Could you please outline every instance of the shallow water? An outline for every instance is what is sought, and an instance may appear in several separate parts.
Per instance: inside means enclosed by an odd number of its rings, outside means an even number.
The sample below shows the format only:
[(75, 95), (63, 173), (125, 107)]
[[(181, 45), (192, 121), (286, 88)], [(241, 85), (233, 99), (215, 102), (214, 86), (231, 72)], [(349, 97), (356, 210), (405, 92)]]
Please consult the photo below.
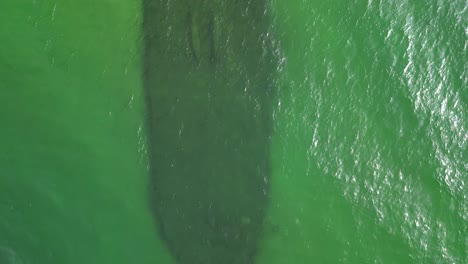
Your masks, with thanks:
[[(269, 2), (267, 13), (271, 14), (271, 32), (278, 59), (277, 68), (272, 72), (276, 91), (271, 110), (272, 126), (270, 152), (271, 173), (269, 202), (255, 263), (468, 263), (468, 212), (467, 103), (468, 97), (467, 42), (467, 7), (465, 1), (297, 1), (276, 0)], [(0, 261), (13, 263), (174, 263), (169, 249), (159, 235), (148, 199), (149, 170), (141, 55), (143, 38), (141, 29), (142, 15), (140, 1), (81, 1), (72, 3), (29, 1), (3, 1), (0, 5), (0, 121)]]

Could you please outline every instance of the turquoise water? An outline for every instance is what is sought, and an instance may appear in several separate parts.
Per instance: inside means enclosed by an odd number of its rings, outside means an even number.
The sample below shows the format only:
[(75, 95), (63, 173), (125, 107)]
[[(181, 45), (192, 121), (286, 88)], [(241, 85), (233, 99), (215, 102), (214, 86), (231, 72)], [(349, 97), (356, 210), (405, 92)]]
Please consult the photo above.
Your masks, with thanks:
[[(270, 179), (269, 199), (255, 263), (468, 263), (468, 206), (467, 109), (468, 92), (467, 45), (468, 11), (466, 1), (375, 1), (296, 1), (276, 0), (268, 2), (267, 13), (272, 16), (269, 29), (278, 59), (276, 70), (272, 71), (276, 94), (271, 102)], [(160, 238), (148, 198), (149, 173), (147, 124), (142, 75), (142, 7), (140, 1), (89, 1), (69, 2), (3, 1), (0, 5), (0, 147), (0, 263), (175, 263), (166, 243)]]

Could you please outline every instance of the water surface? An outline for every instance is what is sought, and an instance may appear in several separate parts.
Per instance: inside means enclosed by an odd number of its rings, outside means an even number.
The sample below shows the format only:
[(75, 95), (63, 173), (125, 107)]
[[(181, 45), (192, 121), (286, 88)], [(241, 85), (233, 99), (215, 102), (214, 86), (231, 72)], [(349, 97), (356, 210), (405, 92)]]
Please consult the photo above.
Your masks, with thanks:
[[(267, 2), (265, 9), (271, 17), (268, 27), (274, 34), (274, 50), (280, 61), (271, 71), (275, 92), (272, 102), (268, 149), (270, 166), (269, 199), (256, 252), (256, 263), (466, 263), (468, 250), (467, 131), (468, 72), (467, 67), (467, 9), (465, 1), (392, 1), (320, 1), (277, 0)], [(13, 263), (174, 263), (166, 243), (160, 236), (148, 198), (149, 175), (147, 154), (148, 150), (142, 75), (142, 7), (139, 1), (104, 1), (67, 2), (3, 1), (0, 7), (0, 98), (0, 262)], [(201, 45), (207, 39), (194, 36), (193, 47), (197, 58), (211, 58), (210, 45)], [(201, 36), (210, 32), (195, 26), (193, 30)], [(243, 156), (238, 161), (249, 165), (250, 160)], [(243, 28), (238, 34), (250, 34), (251, 30)], [(217, 103), (232, 104), (224, 97)], [(202, 18), (195, 18), (201, 25), (206, 24)]]

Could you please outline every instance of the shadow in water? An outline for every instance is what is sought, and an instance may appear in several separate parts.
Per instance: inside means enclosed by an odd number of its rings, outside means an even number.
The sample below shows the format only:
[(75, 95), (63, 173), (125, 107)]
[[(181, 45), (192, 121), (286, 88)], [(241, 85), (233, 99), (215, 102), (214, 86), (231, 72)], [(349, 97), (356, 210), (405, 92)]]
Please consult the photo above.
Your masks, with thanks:
[(178, 263), (186, 264), (235, 263), (254, 263), (269, 195), (270, 165), (269, 153), (272, 124), (273, 77), (276, 67), (276, 62), (268, 30), (270, 26), (264, 1), (143, 0), (144, 18), (144, 87), (146, 94), (151, 173), (150, 180), (151, 202), (161, 237)]

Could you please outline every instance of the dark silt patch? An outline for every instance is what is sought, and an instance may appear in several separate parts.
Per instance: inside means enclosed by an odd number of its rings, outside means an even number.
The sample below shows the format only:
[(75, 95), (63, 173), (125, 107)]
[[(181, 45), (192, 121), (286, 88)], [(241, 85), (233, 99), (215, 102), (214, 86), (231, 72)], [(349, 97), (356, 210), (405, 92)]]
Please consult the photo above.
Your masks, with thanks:
[(144, 21), (143, 25), (144, 43), (144, 87), (146, 95), (150, 155), (150, 200), (161, 237), (179, 264), (243, 264), (254, 263), (269, 197), (270, 165), (270, 141), (272, 130), (272, 103), (274, 92), (274, 76), (276, 61), (268, 31), (270, 24), (264, 1), (169, 0), (143, 0)]

